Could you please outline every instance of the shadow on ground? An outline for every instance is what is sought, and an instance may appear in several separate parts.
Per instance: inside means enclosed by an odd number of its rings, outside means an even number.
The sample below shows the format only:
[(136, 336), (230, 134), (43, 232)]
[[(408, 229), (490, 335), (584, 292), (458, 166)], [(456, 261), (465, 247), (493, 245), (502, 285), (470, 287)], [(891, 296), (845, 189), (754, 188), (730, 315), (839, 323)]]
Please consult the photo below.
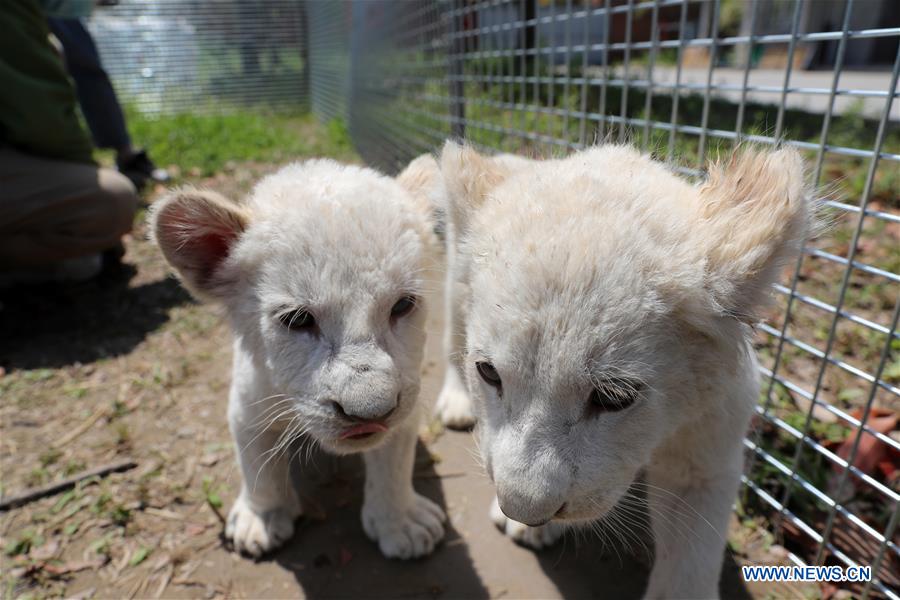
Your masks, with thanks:
[[(554, 582), (562, 598), (573, 599), (606, 597), (613, 598), (642, 598), (653, 562), (652, 551), (654, 542), (649, 534), (650, 520), (644, 509), (639, 512), (629, 511), (627, 518), (631, 526), (626, 534), (616, 534), (607, 526), (599, 526), (600, 533), (590, 530), (582, 534), (570, 533), (554, 547), (538, 553), (538, 560), (545, 575)], [(720, 585), (720, 597), (729, 600), (748, 600), (752, 597), (742, 581), (739, 568), (726, 550)]]
[[(522, 599), (583, 599), (596, 598), (641, 599), (652, 562), (649, 554), (652, 543), (648, 538), (640, 544), (630, 537), (626, 543), (588, 531), (582, 535), (569, 535), (553, 547), (537, 552), (519, 546), (496, 529), (487, 516), (494, 490), (471, 454), (475, 451), (471, 434), (448, 431), (426, 449), (420, 441), (418, 446), (414, 482), (416, 489), (444, 507), (450, 519), (446, 537), (431, 556), (413, 561), (388, 560), (381, 555), (375, 544), (365, 536), (360, 521), (364, 469), (359, 456), (338, 457), (318, 452), (301, 468), (299, 460), (293, 462), (292, 481), (303, 496), (306, 515), (299, 520), (293, 540), (255, 568), (276, 566), (296, 582), (288, 585), (281, 577), (259, 578), (252, 584), (251, 597), (473, 599), (503, 598)], [(752, 597), (740, 579), (739, 569), (727, 555), (720, 587), (722, 598), (746, 600)]]
[[(443, 541), (431, 556), (411, 561), (388, 560), (381, 555), (376, 545), (365, 536), (360, 519), (363, 487), (363, 465), (359, 456), (337, 457), (318, 452), (303, 470), (296, 468), (292, 475), (295, 483), (302, 492), (307, 514), (298, 523), (298, 529), (292, 541), (271, 559), (293, 573), (305, 598), (486, 598), (489, 594), (476, 571), (466, 543), (450, 523)], [(417, 490), (446, 509), (447, 504), (439, 478), (427, 449), (419, 442), (417, 450), (414, 484)]]
[[(644, 557), (629, 556), (621, 545), (614, 549), (602, 543), (599, 538), (591, 534), (589, 538), (574, 543), (571, 538), (566, 540), (562, 549), (558, 548), (543, 551), (538, 554), (541, 567), (547, 577), (554, 582), (562, 598), (571, 599), (609, 598), (632, 599), (642, 598), (651, 566)], [(720, 585), (720, 597), (729, 600), (749, 600), (753, 597), (745, 587), (740, 575), (740, 570), (730, 555), (726, 555)]]
[(0, 365), (8, 369), (58, 368), (76, 363), (84, 363), (128, 353), (151, 333), (169, 320), (169, 309), (191, 301), (190, 297), (175, 279), (167, 278), (135, 286), (128, 286), (136, 271), (131, 265), (124, 265), (117, 271), (81, 284), (22, 286), (0, 289)]

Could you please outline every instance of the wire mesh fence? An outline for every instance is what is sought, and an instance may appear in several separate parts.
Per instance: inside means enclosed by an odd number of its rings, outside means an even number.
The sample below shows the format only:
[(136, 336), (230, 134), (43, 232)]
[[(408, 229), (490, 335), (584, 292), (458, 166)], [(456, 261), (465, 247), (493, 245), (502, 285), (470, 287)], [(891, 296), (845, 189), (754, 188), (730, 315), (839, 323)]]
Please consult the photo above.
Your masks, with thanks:
[(316, 114), (328, 120), (346, 118), (349, 93), (349, 45), (352, 4), (340, 2), (309, 2), (306, 7), (309, 23), (310, 83), (311, 107)]
[(117, 6), (97, 9), (88, 23), (122, 100), (145, 112), (208, 111), (249, 105), (295, 109), (307, 102), (321, 118), (345, 120), (357, 149), (368, 162), (390, 172), (453, 136), (485, 149), (537, 156), (559, 155), (599, 142), (631, 142), (691, 179), (702, 179), (706, 161), (744, 142), (794, 145), (808, 158), (810, 183), (822, 197), (833, 226), (810, 244), (774, 287), (778, 302), (756, 330), (764, 383), (754, 427), (745, 441), (748, 457), (740, 509), (746, 517), (761, 516), (797, 564), (871, 565), (875, 578), (857, 592), (900, 599), (900, 521), (898, 413), (900, 409), (900, 143), (900, 4), (889, 0), (746, 0), (558, 0), (258, 1), (124, 0)]
[(217, 0), (209, 3), (186, 0), (123, 0), (114, 6), (98, 6), (88, 21), (103, 61), (122, 101), (145, 113), (207, 112), (246, 106), (293, 109), (305, 105), (307, 92), (303, 4), (297, 0)]
[[(748, 457), (740, 508), (746, 516), (762, 515), (796, 564), (872, 565), (873, 581), (856, 589), (857, 593), (900, 598), (900, 557), (897, 414), (900, 407), (900, 333), (900, 134), (898, 93), (900, 12), (894, 2), (758, 0), (743, 2), (688, 0), (493, 0), (474, 2), (417, 0), (403, 3), (353, 2), (334, 10), (326, 30), (346, 32), (339, 40), (325, 35), (321, 47), (350, 61), (325, 67), (330, 76), (314, 77), (312, 94), (319, 114), (346, 119), (355, 144), (367, 161), (391, 172), (419, 153), (435, 150), (447, 137), (462, 137), (484, 149), (532, 155), (557, 155), (601, 141), (628, 141), (655, 155), (689, 178), (702, 178), (706, 161), (742, 142), (795, 146), (808, 158), (810, 183), (821, 195), (833, 227), (811, 243), (775, 286), (778, 302), (758, 328), (756, 342), (765, 381), (753, 429), (745, 441)], [(325, 12), (320, 3), (310, 2), (311, 15)]]

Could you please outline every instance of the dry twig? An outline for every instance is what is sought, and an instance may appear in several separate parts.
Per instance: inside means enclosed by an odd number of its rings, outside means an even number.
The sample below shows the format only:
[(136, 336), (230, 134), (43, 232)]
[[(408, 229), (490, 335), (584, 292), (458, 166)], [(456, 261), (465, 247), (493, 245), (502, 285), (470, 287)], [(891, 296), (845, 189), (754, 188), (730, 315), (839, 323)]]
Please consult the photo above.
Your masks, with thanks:
[(93, 477), (101, 477), (113, 473), (129, 470), (137, 466), (137, 462), (130, 460), (121, 461), (101, 466), (48, 485), (26, 491), (20, 494), (7, 497), (0, 499), (0, 512), (24, 505), (47, 496), (53, 495), (73, 487), (80, 481)]

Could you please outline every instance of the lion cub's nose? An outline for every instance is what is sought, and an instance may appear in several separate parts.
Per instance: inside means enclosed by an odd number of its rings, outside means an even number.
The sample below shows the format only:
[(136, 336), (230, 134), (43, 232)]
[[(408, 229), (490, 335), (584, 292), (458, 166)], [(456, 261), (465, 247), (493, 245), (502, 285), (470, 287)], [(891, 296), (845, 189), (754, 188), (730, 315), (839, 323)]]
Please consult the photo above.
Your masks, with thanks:
[(353, 422), (378, 421), (386, 420), (396, 409), (400, 401), (399, 393), (396, 398), (391, 401), (377, 401), (362, 403), (344, 404), (339, 401), (333, 400), (331, 404), (336, 415)]
[(560, 516), (564, 513), (566, 504), (559, 499), (553, 498), (538, 498), (527, 493), (520, 493), (498, 484), (497, 491), (497, 498), (500, 509), (504, 515), (513, 520), (534, 527), (544, 525), (556, 516)]

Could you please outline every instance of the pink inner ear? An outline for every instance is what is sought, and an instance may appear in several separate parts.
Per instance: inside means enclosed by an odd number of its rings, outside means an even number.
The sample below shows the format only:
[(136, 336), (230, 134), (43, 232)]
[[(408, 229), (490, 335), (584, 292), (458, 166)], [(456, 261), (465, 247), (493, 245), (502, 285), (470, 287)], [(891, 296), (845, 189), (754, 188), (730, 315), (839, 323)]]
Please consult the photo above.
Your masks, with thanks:
[(177, 267), (193, 274), (200, 284), (206, 283), (230, 253), (230, 246), (238, 235), (225, 227), (207, 225), (202, 233), (197, 231), (189, 215), (177, 210), (178, 206), (173, 206), (166, 212), (167, 219), (160, 219), (162, 237), (168, 240), (167, 245), (177, 251), (172, 261)]
[(196, 241), (197, 246), (200, 253), (209, 258), (209, 262), (217, 264), (228, 257), (230, 244), (233, 240), (234, 236), (224, 232), (212, 232), (200, 236)]
[(209, 280), (215, 271), (228, 256), (230, 252), (230, 246), (236, 237), (233, 232), (222, 230), (201, 234), (191, 241), (198, 260), (198, 269), (204, 282)]

